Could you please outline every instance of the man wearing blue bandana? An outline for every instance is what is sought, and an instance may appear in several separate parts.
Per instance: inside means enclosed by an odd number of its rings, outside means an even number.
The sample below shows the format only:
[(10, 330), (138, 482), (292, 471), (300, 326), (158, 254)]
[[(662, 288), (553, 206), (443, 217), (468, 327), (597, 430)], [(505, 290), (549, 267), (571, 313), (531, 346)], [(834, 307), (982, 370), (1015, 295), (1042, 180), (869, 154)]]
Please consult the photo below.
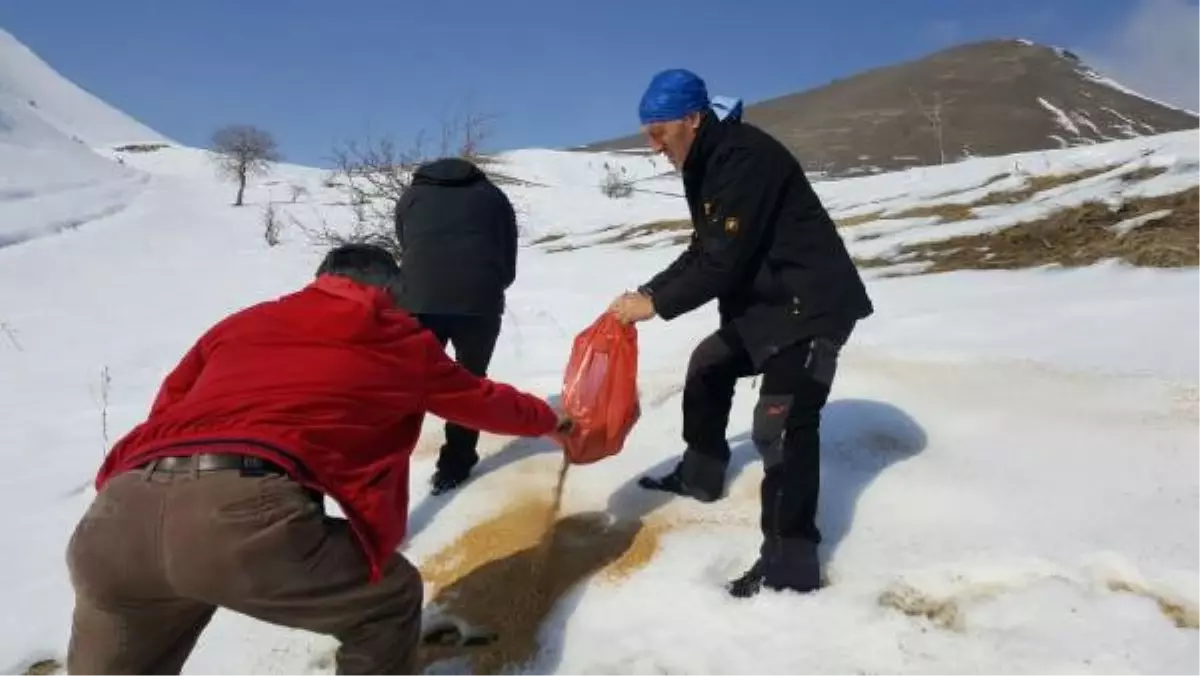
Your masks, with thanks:
[(783, 145), (763, 131), (742, 121), (740, 100), (709, 96), (705, 82), (689, 70), (673, 69), (654, 75), (639, 104), (642, 129), (652, 149), (663, 154), (681, 172), (693, 227), (690, 244), (676, 260), (634, 292), (624, 293), (609, 308), (624, 322), (639, 322), (658, 316), (668, 321), (717, 299), (721, 327), (697, 346), (690, 357), (683, 395), (683, 437), (687, 448), (671, 474), (641, 478), (640, 486), (712, 502), (722, 497), (730, 450), (725, 434), (737, 380), (762, 375), (751, 435), (763, 459), (765, 474), (761, 489), (762, 547), (753, 567), (727, 587), (734, 596), (749, 597), (763, 588), (809, 592), (821, 586), (816, 519), (820, 466), (819, 422), (834, 379), (840, 351), (857, 321), (872, 315), (873, 306), (845, 245), (796, 158)]

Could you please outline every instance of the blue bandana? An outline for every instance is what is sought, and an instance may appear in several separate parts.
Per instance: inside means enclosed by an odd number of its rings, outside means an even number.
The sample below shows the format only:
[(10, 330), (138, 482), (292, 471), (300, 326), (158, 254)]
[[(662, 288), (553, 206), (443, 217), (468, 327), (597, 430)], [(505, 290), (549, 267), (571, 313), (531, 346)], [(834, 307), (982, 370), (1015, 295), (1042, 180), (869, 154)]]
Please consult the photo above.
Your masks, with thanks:
[(691, 71), (680, 69), (671, 69), (660, 72), (653, 77), (641, 99), (639, 107), (639, 117), (643, 124), (681, 119), (690, 113), (702, 110), (709, 105), (708, 93), (704, 81)]
[(639, 106), (639, 117), (642, 124), (678, 120), (692, 113), (712, 107), (720, 119), (732, 116), (736, 119), (741, 118), (742, 107), (740, 99), (725, 97), (716, 97), (710, 100), (705, 82), (693, 72), (685, 69), (668, 69), (660, 72), (653, 77), (642, 97)]

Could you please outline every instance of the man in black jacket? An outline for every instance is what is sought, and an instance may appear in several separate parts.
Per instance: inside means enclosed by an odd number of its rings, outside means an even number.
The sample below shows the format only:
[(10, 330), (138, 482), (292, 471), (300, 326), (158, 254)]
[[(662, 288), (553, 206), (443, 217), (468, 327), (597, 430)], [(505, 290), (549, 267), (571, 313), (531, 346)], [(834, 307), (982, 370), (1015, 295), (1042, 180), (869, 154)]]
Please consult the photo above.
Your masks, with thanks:
[(643, 477), (640, 485), (712, 502), (722, 496), (730, 451), (725, 434), (737, 379), (762, 374), (751, 434), (764, 462), (765, 475), (761, 488), (761, 525), (763, 537), (759, 558), (745, 575), (730, 583), (729, 592), (742, 598), (757, 593), (762, 586), (806, 592), (821, 587), (816, 518), (820, 470), (819, 427), (821, 412), (829, 395), (840, 352), (856, 322), (874, 311), (858, 273), (834, 225), (797, 161), (783, 145), (761, 130), (740, 121), (741, 102), (709, 98), (704, 81), (687, 70), (667, 70), (654, 77), (641, 101), (640, 112), (644, 131), (653, 149), (666, 155), (681, 173), (694, 228), (690, 244), (677, 260), (637, 290), (618, 297), (609, 308), (627, 323), (658, 317), (668, 321), (717, 299), (721, 327), (697, 346), (690, 358), (683, 395), (684, 456), (671, 473), (662, 477)]
[[(443, 158), (424, 164), (415, 171), (411, 185), (398, 202), (395, 212), (396, 233), (402, 250), (400, 265), (402, 274), (401, 305), (436, 335), (442, 345), (452, 344), (457, 362), (478, 376), (486, 376), (501, 327), (506, 291), (515, 279), (518, 238), (515, 211), (507, 196), (474, 164), (461, 158)], [(447, 422), (435, 474), (432, 479), (434, 495), (453, 489), (467, 479), (478, 460), (476, 448), (479, 432)]]

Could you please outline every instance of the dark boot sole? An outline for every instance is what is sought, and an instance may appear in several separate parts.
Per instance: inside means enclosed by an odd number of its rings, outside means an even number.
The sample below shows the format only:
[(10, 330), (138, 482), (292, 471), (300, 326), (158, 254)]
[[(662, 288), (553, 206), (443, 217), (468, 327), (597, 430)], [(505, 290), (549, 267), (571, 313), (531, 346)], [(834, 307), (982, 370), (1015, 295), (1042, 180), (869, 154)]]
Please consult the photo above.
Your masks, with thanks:
[(721, 499), (721, 496), (714, 497), (690, 492), (675, 484), (666, 482), (654, 477), (645, 476), (638, 480), (638, 486), (644, 489), (668, 493), (682, 497), (691, 498), (703, 503), (711, 503), (716, 502)]

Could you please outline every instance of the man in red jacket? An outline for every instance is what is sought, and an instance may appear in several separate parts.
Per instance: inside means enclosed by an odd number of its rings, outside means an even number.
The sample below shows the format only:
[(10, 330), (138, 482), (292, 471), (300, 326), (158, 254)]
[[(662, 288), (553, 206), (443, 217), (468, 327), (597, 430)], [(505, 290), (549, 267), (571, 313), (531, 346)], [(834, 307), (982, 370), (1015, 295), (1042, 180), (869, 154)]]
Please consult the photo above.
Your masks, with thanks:
[[(206, 332), (165, 379), (147, 419), (115, 444), (96, 477), (98, 495), (72, 535), (67, 557), (76, 599), (68, 657), (70, 673), (178, 673), (216, 609), (221, 607), (272, 623), (334, 636), (342, 643), (337, 655), (338, 673), (414, 673), (423, 596), (421, 574), (396, 551), (406, 531), (410, 457), (427, 411), (458, 424), (498, 434), (542, 437), (570, 427), (545, 401), (469, 373), (446, 355), (434, 335), (392, 304), (400, 269), (387, 251), (363, 244), (337, 247), (322, 262), (315, 281), (299, 291), (232, 314)], [(345, 520), (324, 515), (323, 495), (339, 503)]]

